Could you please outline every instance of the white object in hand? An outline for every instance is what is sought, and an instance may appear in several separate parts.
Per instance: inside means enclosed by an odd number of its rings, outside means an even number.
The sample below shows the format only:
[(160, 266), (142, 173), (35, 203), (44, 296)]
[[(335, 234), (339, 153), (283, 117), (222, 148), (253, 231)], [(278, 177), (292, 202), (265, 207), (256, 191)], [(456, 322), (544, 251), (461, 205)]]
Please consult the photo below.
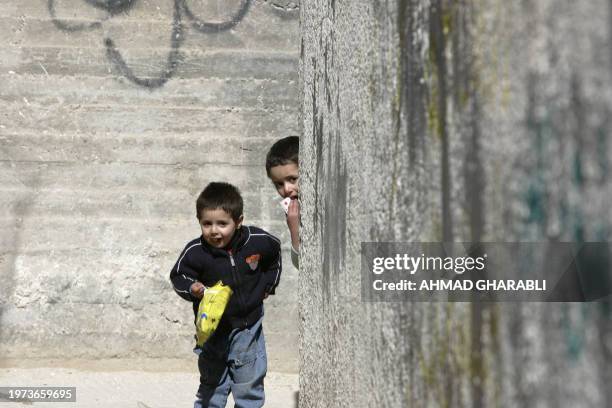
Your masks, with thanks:
[(286, 214), (288, 213), (289, 206), (292, 198), (288, 197), (284, 199), (280, 202), (280, 203)]

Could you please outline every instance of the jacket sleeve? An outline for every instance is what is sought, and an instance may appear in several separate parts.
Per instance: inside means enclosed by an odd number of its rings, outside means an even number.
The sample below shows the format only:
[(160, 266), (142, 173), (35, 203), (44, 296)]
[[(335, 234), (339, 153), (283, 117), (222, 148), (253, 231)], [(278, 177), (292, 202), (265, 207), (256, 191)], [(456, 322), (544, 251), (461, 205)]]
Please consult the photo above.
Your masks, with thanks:
[(192, 284), (198, 281), (198, 274), (196, 265), (194, 264), (194, 260), (193, 251), (194, 247), (197, 248), (199, 244), (194, 244), (185, 248), (170, 273), (170, 278), (173, 288), (177, 294), (187, 301), (197, 301), (198, 299), (193, 296), (190, 291), (190, 288)]
[(294, 268), (299, 269), (299, 251), (292, 247), (291, 248), (291, 256), (292, 264), (296, 267)]
[(275, 294), (275, 290), (279, 283), (282, 269), (282, 260), (280, 242), (275, 236), (268, 235), (270, 247), (268, 256), (270, 261), (266, 262), (267, 267), (264, 273), (264, 278), (266, 281), (266, 293), (271, 294)]

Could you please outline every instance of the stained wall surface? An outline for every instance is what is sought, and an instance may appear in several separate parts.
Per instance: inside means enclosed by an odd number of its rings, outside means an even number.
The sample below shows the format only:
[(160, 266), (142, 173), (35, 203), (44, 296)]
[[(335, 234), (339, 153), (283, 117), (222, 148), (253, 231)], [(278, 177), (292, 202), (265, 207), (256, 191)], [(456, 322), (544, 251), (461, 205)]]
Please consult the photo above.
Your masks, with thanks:
[(363, 1), (316, 0), (301, 6), (303, 102), (303, 136), (301, 148), (302, 244), (300, 279), (301, 340), (300, 407), (604, 407), (612, 404), (612, 318), (610, 302), (489, 304), (479, 303), (365, 303), (361, 296), (361, 242), (380, 241), (432, 242), (603, 241), (610, 240), (611, 158), (612, 62), (611, 5), (610, 1), (496, 0), (473, 1), (429, 0)]
[(274, 140), (298, 132), (298, 102), (297, 71), (299, 52), (298, 1), (232, 0), (216, 1), (152, 0), (26, 0), (0, 2), (0, 192), (1, 207), (0, 224), (0, 358), (129, 358), (148, 357), (191, 358), (193, 327), (191, 306), (174, 293), (168, 280), (169, 272), (186, 242), (200, 235), (195, 217), (195, 198), (208, 181), (221, 180), (235, 183), (244, 194), (246, 223), (261, 226), (283, 239), (285, 271), (278, 294), (266, 302), (266, 331), (271, 370), (297, 371), (297, 273), (289, 261), (289, 239), (283, 213), (264, 168), (265, 153)]

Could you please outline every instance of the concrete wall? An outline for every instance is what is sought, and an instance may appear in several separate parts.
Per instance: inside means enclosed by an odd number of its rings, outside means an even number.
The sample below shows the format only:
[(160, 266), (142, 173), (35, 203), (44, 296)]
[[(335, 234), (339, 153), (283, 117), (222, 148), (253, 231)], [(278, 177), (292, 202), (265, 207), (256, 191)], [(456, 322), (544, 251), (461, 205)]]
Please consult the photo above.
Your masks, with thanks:
[(605, 241), (610, 239), (611, 157), (612, 66), (609, 1), (495, 0), (473, 1), (426, 0), (368, 1), (318, 0), (302, 4), (303, 139), (301, 148), (302, 244), (300, 279), (301, 340), (300, 407), (602, 407), (611, 405), (612, 355), (610, 344), (612, 321), (610, 304), (453, 304), (363, 303), (360, 295), (360, 242), (365, 241)]
[(289, 239), (284, 217), (263, 167), (266, 151), (275, 139), (298, 132), (298, 2), (253, 0), (165, 1), (26, 0), (0, 3), (0, 83), (0, 197), (2, 209), (0, 227), (0, 357), (5, 358), (120, 358), (159, 357), (190, 358), (193, 332), (191, 307), (174, 293), (168, 281), (169, 271), (187, 241), (199, 235), (194, 202), (206, 182), (223, 179), (234, 183), (244, 192), (246, 223), (263, 226), (284, 241), (285, 274), (277, 295), (267, 302), (266, 331), (272, 370), (297, 370), (297, 273), (289, 263)]

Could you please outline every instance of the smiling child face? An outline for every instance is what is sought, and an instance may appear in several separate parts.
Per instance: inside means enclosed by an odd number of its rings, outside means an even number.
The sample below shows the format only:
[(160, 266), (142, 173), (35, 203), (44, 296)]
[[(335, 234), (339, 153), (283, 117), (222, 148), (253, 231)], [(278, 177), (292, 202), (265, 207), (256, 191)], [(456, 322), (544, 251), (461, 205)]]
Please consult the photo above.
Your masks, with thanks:
[(218, 248), (225, 248), (230, 242), (235, 232), (242, 225), (243, 215), (237, 221), (232, 218), (230, 214), (221, 208), (216, 209), (205, 209), (201, 211), (201, 216), (199, 221), (203, 237), (206, 242), (213, 247)]

